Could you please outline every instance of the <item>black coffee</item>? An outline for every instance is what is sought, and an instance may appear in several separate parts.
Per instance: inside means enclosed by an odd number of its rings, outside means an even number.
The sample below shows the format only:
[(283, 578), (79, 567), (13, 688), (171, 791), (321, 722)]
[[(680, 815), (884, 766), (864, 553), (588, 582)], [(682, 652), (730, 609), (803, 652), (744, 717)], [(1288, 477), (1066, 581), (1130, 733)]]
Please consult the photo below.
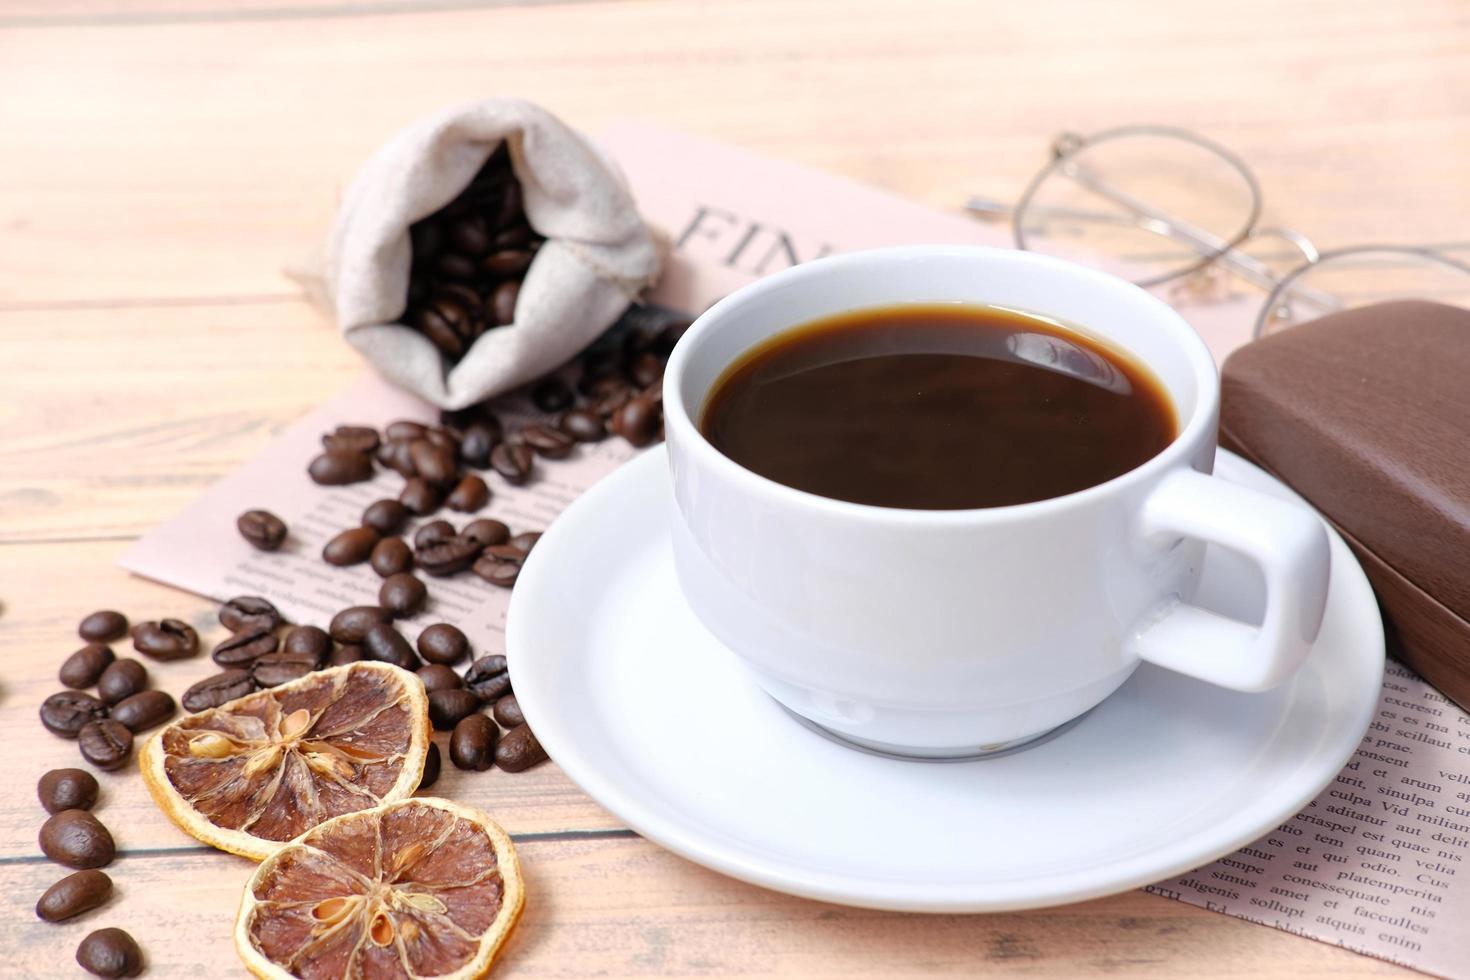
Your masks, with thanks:
[(714, 384), (699, 425), (709, 441), (735, 462), (782, 484), (831, 498), (879, 506), (926, 509), (962, 509), (1020, 504), (1060, 496), (1105, 482), (1142, 464), (1166, 447), (1176, 435), (1175, 412), (1161, 384), (1149, 370), (1119, 350), (1041, 318), (998, 308), (954, 305), (906, 305), (859, 310), (810, 322), (774, 337), (746, 353)]

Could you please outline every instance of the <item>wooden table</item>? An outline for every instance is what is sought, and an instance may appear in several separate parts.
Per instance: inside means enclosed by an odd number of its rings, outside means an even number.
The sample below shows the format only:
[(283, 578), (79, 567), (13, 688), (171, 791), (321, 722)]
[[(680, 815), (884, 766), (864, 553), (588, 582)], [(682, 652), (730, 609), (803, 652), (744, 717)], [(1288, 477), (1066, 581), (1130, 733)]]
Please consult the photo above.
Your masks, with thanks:
[[(35, 898), (61, 872), (38, 855), (34, 779), (48, 767), (77, 764), (76, 746), (47, 736), (34, 717), (84, 612), (113, 605), (140, 619), (173, 614), (209, 625), (210, 604), (127, 576), (112, 564), (125, 545), (259, 450), (285, 424), (362, 370), (358, 361), (280, 272), (319, 240), (344, 181), (367, 153), (400, 125), (442, 104), (494, 92), (530, 95), (585, 128), (631, 113), (885, 186), (938, 207), (953, 207), (970, 192), (1013, 197), (1056, 130), (1148, 121), (1197, 127), (1238, 150), (1255, 166), (1268, 195), (1268, 218), (1308, 230), (1324, 245), (1372, 240), (1453, 242), (1470, 211), (1470, 23), (1459, 0), (1389, 4), (1376, 0), (1008, 4), (761, 0), (722, 4), (651, 2), (524, 6), (405, 0), (11, 0), (0, 5), (0, 740), (0, 974), (29, 977), (71, 976), (74, 944), (92, 927), (124, 925), (145, 945), (154, 976), (230, 976), (240, 969), (226, 937), (247, 864), (194, 845), (151, 807), (135, 774), (107, 775), (100, 810), (125, 852), (112, 869), (121, 896), (77, 924), (46, 926), (30, 913)], [(1149, 976), (1388, 975), (1400, 969), (1326, 945), (1139, 892), (1057, 909), (991, 916), (894, 915), (823, 905), (749, 887), (685, 862), (632, 835), (549, 766), (524, 776), (447, 774), (441, 790), (489, 809), (516, 835), (529, 878), (530, 906), (502, 962), (505, 975), (659, 975), (1132, 974)], [(176, 692), (209, 668), (205, 661), (154, 667), (158, 682)]]

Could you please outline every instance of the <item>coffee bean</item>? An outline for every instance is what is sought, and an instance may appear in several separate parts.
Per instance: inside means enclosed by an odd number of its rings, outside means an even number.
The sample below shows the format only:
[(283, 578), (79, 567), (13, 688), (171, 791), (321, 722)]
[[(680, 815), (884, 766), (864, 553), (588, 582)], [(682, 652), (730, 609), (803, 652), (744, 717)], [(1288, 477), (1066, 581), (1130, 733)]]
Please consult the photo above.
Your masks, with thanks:
[[(604, 345), (600, 345), (586, 351), (581, 358), (582, 375), (578, 378), (577, 387), (584, 395), (595, 396), (594, 387), (598, 381), (617, 375), (620, 371), (623, 356), (621, 351)], [(627, 385), (622, 379), (618, 379), (618, 384)]]
[(440, 519), (428, 522), (419, 528), (414, 535), (414, 545), (416, 549), (425, 549), (452, 539), (457, 532), (449, 521)]
[(453, 482), (457, 469), (453, 452), (424, 438), (410, 443), (410, 456), (418, 477), (432, 484), (441, 486)]
[(389, 537), (381, 540), (374, 548), (369, 558), (369, 564), (380, 577), (387, 578), (407, 572), (414, 566), (413, 551), (403, 539), (398, 537)]
[(38, 836), (38, 842), (43, 853), (50, 859), (73, 869), (88, 869), (104, 867), (114, 859), (116, 848), (111, 834), (96, 816), (85, 810), (69, 809), (54, 814), (43, 825)]
[(446, 505), (452, 510), (463, 512), (474, 512), (482, 509), (490, 501), (491, 493), (485, 482), (481, 477), (471, 474), (463, 477), (455, 486), (446, 499)]
[(395, 629), (390, 625), (379, 623), (369, 628), (363, 640), (363, 648), (368, 658), (375, 661), (389, 663), (406, 670), (414, 671), (422, 665), (408, 641)]
[(473, 662), (464, 675), (464, 685), (472, 691), (486, 704), (491, 704), (511, 692), (511, 683), (507, 668), (507, 659), (501, 655), (488, 655)]
[(339, 647), (327, 656), (327, 667), (335, 667), (366, 660), (366, 654), (361, 645), (347, 644)]
[(115, 661), (104, 670), (97, 683), (97, 692), (101, 700), (109, 704), (114, 704), (146, 688), (148, 681), (148, 674), (142, 663), (132, 658), (122, 658)]
[(523, 427), (521, 437), (526, 445), (533, 449), (537, 454), (550, 459), (560, 459), (566, 457), (572, 450), (576, 443), (573, 437), (559, 430), (536, 424)]
[(180, 699), (185, 710), (194, 713), (218, 707), (226, 703), (254, 692), (257, 688), (249, 672), (243, 669), (230, 669), (197, 682), (188, 688)]
[(98, 699), (79, 691), (63, 691), (48, 697), (40, 706), (40, 719), (46, 729), (56, 735), (66, 738), (76, 738), (85, 725), (108, 715), (108, 706)]
[(500, 544), (508, 540), (510, 535), (508, 526), (500, 521), (492, 519), (478, 519), (469, 523), (461, 530), (460, 535), (471, 540), (484, 547)]
[(528, 726), (523, 724), (510, 730), (500, 741), (494, 752), (494, 762), (502, 770), (508, 772), (520, 772), (547, 760), (548, 756)]
[(266, 654), (254, 662), (250, 669), (251, 676), (258, 687), (268, 688), (299, 679), (318, 669), (322, 662), (316, 655), (308, 651), (284, 652)]
[(643, 353), (634, 358), (629, 365), (627, 373), (629, 378), (640, 388), (646, 388), (661, 379), (664, 369), (664, 362), (652, 353)]
[(442, 493), (426, 480), (415, 477), (406, 481), (398, 499), (411, 513), (421, 516), (430, 514), (439, 509), (442, 502)]
[(143, 954), (136, 942), (128, 933), (116, 928), (106, 928), (92, 932), (83, 939), (76, 952), (76, 962), (89, 972), (102, 978), (127, 978), (139, 976), (144, 970)]
[(454, 727), (450, 738), (449, 749), (451, 761), (460, 769), (472, 771), (485, 771), (493, 765), (499, 731), (493, 721), (483, 714), (470, 714), (459, 721)]
[(441, 754), (437, 745), (431, 742), (426, 753), (424, 769), (418, 788), (420, 790), (425, 790), (432, 786), (438, 779), (442, 768)]
[(508, 325), (513, 323), (519, 296), (520, 282), (513, 280), (507, 280), (499, 283), (490, 294), (489, 303), (490, 314), (497, 325)]
[(500, 429), (498, 425), (492, 426), (485, 422), (472, 422), (464, 429), (464, 439), (460, 441), (459, 450), (460, 457), (468, 465), (483, 469), (490, 464), (490, 452), (500, 444)]
[[(435, 308), (426, 308), (419, 311), (413, 323), (423, 335), (444, 355), (456, 360), (464, 354), (464, 339), (451, 323)], [(458, 263), (466, 261), (456, 256), (445, 255), (442, 259)]]
[(246, 667), (263, 655), (274, 652), (278, 649), (279, 641), (275, 632), (270, 629), (257, 627), (243, 630), (220, 642), (213, 650), (211, 655), (213, 660), (222, 667)]
[(416, 673), (425, 686), (426, 692), (431, 693), (439, 690), (462, 689), (462, 681), (458, 674), (450, 667), (443, 664), (431, 663), (418, 669)]
[(50, 922), (62, 922), (99, 907), (106, 902), (112, 892), (112, 881), (103, 871), (93, 869), (74, 872), (55, 883), (43, 893), (36, 906), (36, 915), (43, 920)]
[(420, 422), (412, 420), (398, 420), (389, 424), (383, 432), (388, 440), (409, 440), (423, 438), (427, 430), (427, 426)]
[(491, 253), (480, 262), (480, 270), (491, 277), (502, 278), (522, 275), (529, 267), (533, 257), (529, 251), (519, 250), (505, 250)]
[(191, 657), (197, 653), (199, 645), (198, 635), (189, 624), (177, 619), (165, 619), (158, 622), (149, 621), (134, 627), (132, 637), (134, 647), (137, 651), (160, 661), (170, 661)]
[(508, 730), (524, 724), (525, 720), (514, 695), (508, 695), (496, 700), (492, 708), (492, 715), (497, 723)]
[(373, 529), (385, 537), (399, 533), (411, 515), (400, 501), (385, 498), (375, 501), (366, 508), (362, 515), (362, 524)]
[(489, 249), (490, 233), (485, 218), (480, 214), (465, 216), (447, 225), (446, 232), (446, 240), (459, 252), (474, 256), (482, 254)]
[(96, 683), (104, 671), (116, 659), (113, 651), (102, 643), (90, 642), (73, 653), (63, 662), (59, 670), (59, 679), (64, 686), (77, 689), (89, 688)]
[(457, 687), (448, 689), (437, 690), (428, 694), (428, 706), (431, 723), (436, 730), (453, 730), (462, 719), (478, 711), (481, 706), (479, 699), (471, 692), (462, 688)]
[(101, 610), (90, 614), (80, 621), (78, 632), (82, 639), (92, 642), (109, 643), (125, 636), (128, 629), (128, 621), (122, 613), (112, 610)]
[(453, 429), (441, 425), (427, 428), (423, 438), (434, 446), (449, 454), (452, 461), (458, 458), (460, 446), (460, 437)]
[(521, 551), (522, 555), (528, 555), (542, 536), (542, 532), (532, 531), (526, 531), (516, 535), (508, 540), (507, 544)]
[(318, 664), (323, 662), (332, 649), (332, 641), (329, 635), (319, 627), (307, 625), (294, 627), (286, 633), (281, 648), (283, 652), (294, 653), (304, 653), (313, 656)]
[(560, 430), (577, 441), (587, 443), (600, 441), (607, 436), (606, 428), (601, 417), (594, 413), (583, 409), (573, 409), (563, 415), (559, 424)]
[(490, 463), (493, 469), (508, 482), (514, 485), (525, 484), (530, 477), (533, 464), (533, 452), (528, 446), (502, 443), (494, 448), (490, 455)]
[(655, 336), (651, 331), (640, 328), (633, 328), (625, 331), (622, 336), (620, 347), (625, 361), (630, 361), (639, 355), (652, 349), (655, 341)]
[(476, 271), (476, 266), (470, 258), (454, 253), (446, 253), (439, 255), (434, 266), (440, 274), (446, 278), (466, 281), (474, 278)]
[(327, 451), (343, 451), (369, 454), (375, 452), (380, 447), (380, 436), (376, 429), (364, 426), (340, 425), (330, 434), (323, 434), (321, 442)]
[(472, 568), (474, 574), (490, 584), (506, 588), (512, 587), (520, 574), (520, 565), (519, 561), (499, 559), (488, 554), (476, 560)]
[(394, 440), (383, 444), (376, 454), (377, 460), (383, 465), (395, 471), (406, 479), (414, 478), (417, 474), (409, 454), (409, 442), (402, 440)]
[(319, 485), (332, 486), (352, 484), (370, 479), (373, 474), (373, 460), (366, 452), (336, 450), (322, 453), (313, 459), (308, 467), (308, 473), (311, 479)]
[(613, 414), (609, 423), (609, 429), (636, 447), (641, 448), (654, 442), (658, 436), (661, 423), (661, 414), (655, 404), (649, 399), (639, 396), (629, 400)]
[(447, 623), (437, 623), (425, 628), (418, 636), (417, 649), (426, 661), (435, 664), (452, 665), (465, 658), (469, 652), (469, 645), (466, 636), (459, 628)]
[(276, 607), (266, 599), (256, 596), (236, 596), (221, 606), (218, 616), (219, 622), (233, 633), (248, 629), (257, 628), (271, 630), (276, 629), (282, 621), (281, 615)]
[(597, 376), (589, 374), (580, 379), (579, 387), (583, 394), (594, 402), (612, 395), (635, 393), (635, 389), (628, 380), (618, 373), (618, 362), (615, 358), (608, 368), (614, 373)]
[[(87, 723), (80, 731), (78, 737), (79, 749), (86, 760), (101, 769), (109, 771), (121, 768), (128, 760), (132, 752), (133, 740), (132, 732), (122, 722), (110, 718)], [(161, 692), (139, 692), (144, 694)]]
[(406, 572), (393, 575), (383, 581), (378, 596), (380, 606), (388, 610), (397, 618), (407, 618), (413, 616), (424, 607), (427, 597), (427, 590), (423, 582), (412, 574)]
[(270, 552), (278, 549), (284, 541), (288, 532), (286, 524), (278, 517), (268, 511), (257, 509), (244, 512), (237, 519), (237, 529), (244, 539), (258, 550)]
[(392, 615), (386, 610), (377, 606), (355, 606), (340, 611), (334, 616), (329, 625), (328, 631), (333, 639), (342, 644), (361, 644), (372, 625), (391, 623)]
[(111, 719), (122, 724), (132, 733), (138, 733), (157, 726), (170, 719), (176, 711), (176, 705), (172, 696), (161, 690), (146, 690), (137, 693), (117, 703), (111, 710)]
[(74, 768), (65, 768), (47, 771), (38, 782), (37, 791), (40, 802), (50, 815), (68, 809), (89, 810), (96, 802), (99, 790), (97, 780), (87, 771)]
[(424, 572), (435, 577), (444, 577), (456, 574), (470, 568), (480, 554), (481, 546), (474, 539), (460, 535), (453, 538), (420, 550), (416, 552), (416, 564)]
[(504, 562), (512, 562), (518, 565), (522, 563), (526, 556), (526, 551), (522, 546), (514, 543), (512, 539), (500, 545), (490, 546), (483, 550), (486, 558)]
[(322, 559), (331, 565), (342, 567), (360, 564), (368, 559), (379, 540), (379, 535), (374, 529), (364, 526), (343, 531), (328, 541), (322, 551)]

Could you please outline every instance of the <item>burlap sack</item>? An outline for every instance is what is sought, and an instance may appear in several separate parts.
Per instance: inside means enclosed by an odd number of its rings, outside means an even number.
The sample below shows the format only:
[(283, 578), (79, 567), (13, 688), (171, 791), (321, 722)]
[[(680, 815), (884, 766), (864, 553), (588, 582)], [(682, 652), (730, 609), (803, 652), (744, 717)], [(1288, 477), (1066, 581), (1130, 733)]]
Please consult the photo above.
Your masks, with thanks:
[[(615, 166), (585, 139), (542, 108), (520, 99), (493, 98), (441, 111), (402, 130), (368, 159), (347, 190), (328, 243), (324, 284), (327, 299), (345, 338), (388, 380), (444, 408), (457, 409), (514, 388), (564, 363), (607, 328), (659, 274), (660, 254)], [(398, 322), (404, 313), (411, 255), (409, 226), (459, 195), (502, 140), (508, 142), (513, 170), (522, 186), (526, 216), (533, 229), (546, 237), (521, 285), (512, 324), (484, 332), (456, 364), (452, 365), (424, 335)]]

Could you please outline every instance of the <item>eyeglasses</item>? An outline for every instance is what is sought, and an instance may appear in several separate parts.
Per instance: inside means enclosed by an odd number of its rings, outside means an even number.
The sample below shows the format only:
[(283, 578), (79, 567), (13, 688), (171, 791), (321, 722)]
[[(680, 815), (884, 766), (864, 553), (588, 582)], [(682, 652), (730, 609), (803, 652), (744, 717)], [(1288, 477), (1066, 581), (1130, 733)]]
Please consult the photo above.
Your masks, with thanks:
[(1364, 245), (1321, 251), (1305, 235), (1285, 227), (1262, 225), (1263, 196), (1256, 177), (1239, 157), (1219, 144), (1187, 130), (1155, 126), (1127, 126), (1085, 137), (1066, 132), (1053, 141), (1050, 161), (1034, 176), (1014, 206), (978, 197), (967, 202), (967, 211), (986, 220), (1011, 219), (1016, 246), (1107, 268), (1147, 288), (1166, 284), (1194, 300), (1231, 291), (1238, 278), (1267, 292), (1252, 331), (1255, 337), (1338, 310), (1397, 297), (1414, 297), (1470, 306), (1470, 265), (1428, 246)]

